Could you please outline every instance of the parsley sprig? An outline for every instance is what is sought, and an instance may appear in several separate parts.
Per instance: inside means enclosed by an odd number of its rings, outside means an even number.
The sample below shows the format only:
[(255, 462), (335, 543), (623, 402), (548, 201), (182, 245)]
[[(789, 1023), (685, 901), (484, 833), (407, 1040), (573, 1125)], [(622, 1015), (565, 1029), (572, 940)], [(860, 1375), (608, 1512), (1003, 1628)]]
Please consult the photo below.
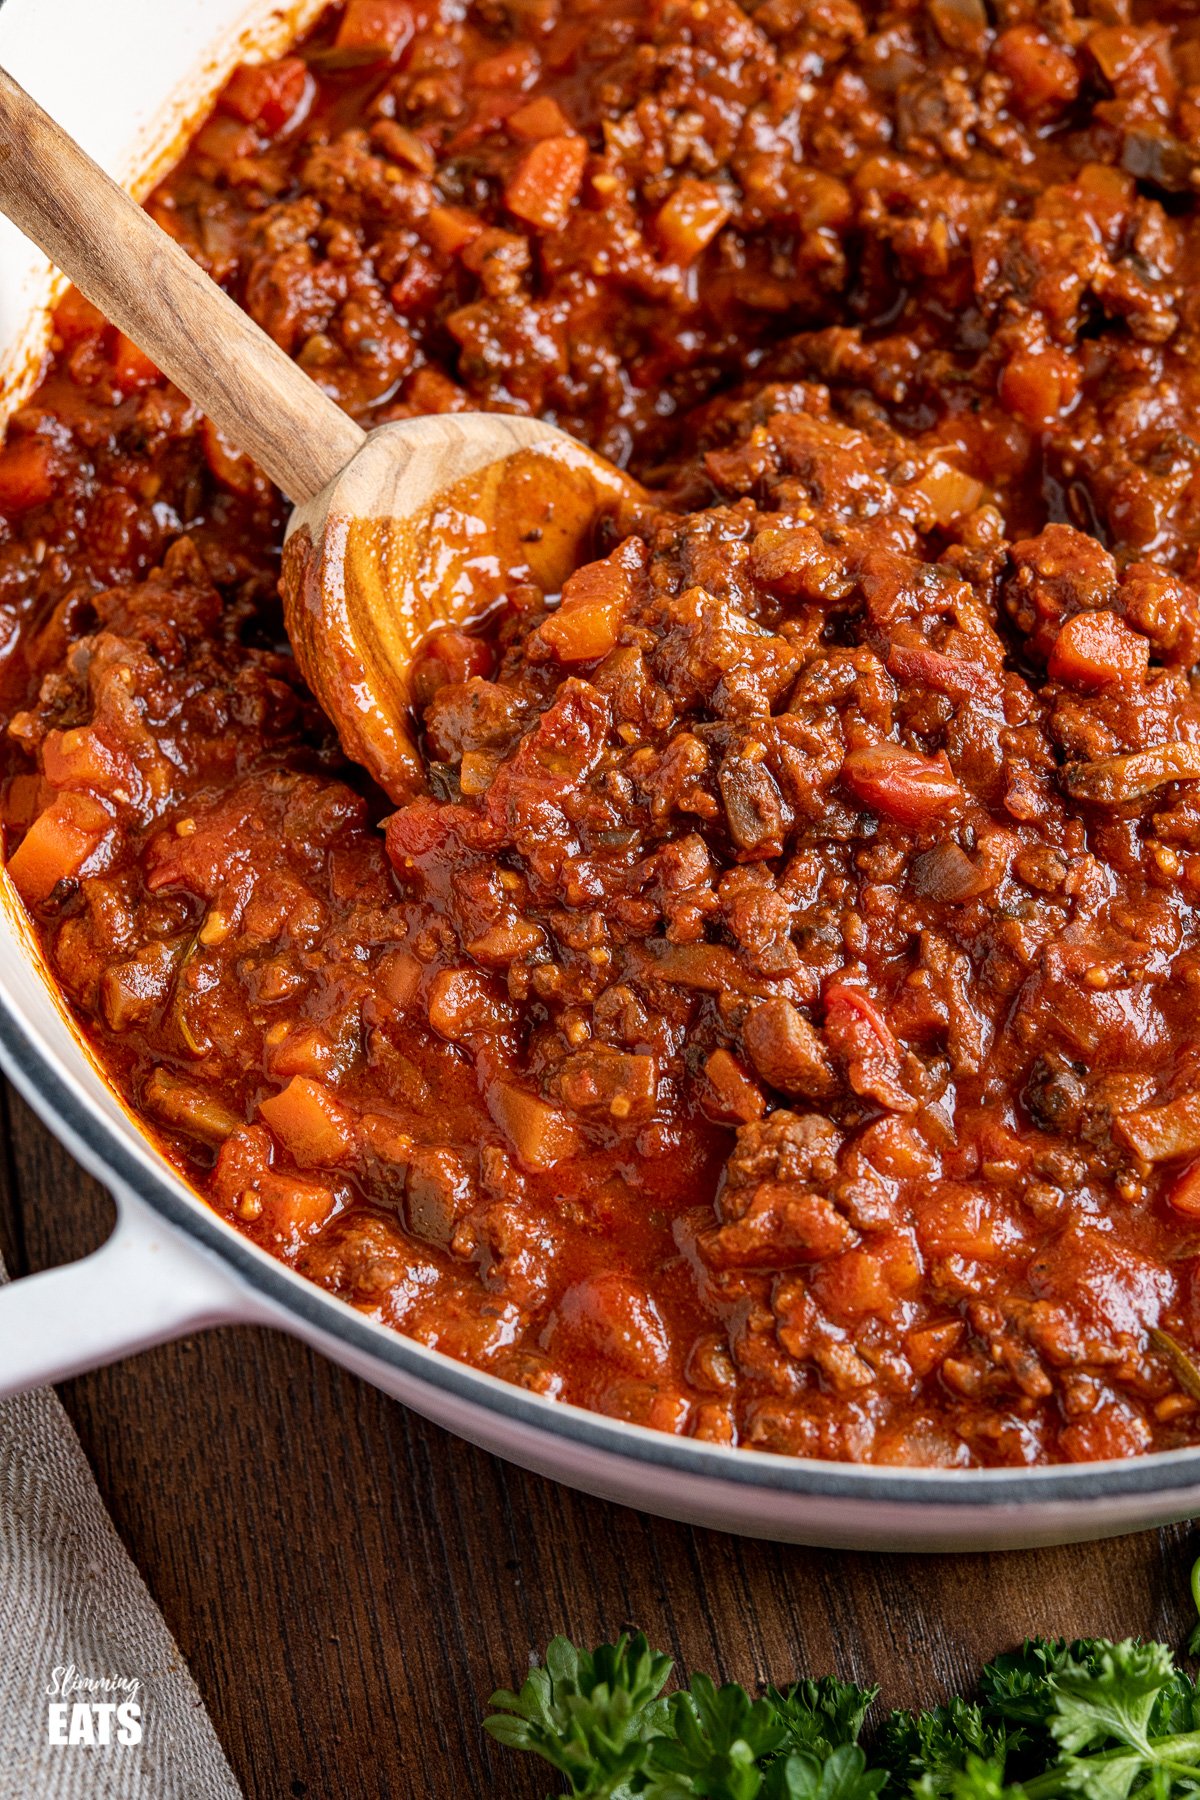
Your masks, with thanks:
[[(666, 1694), (673, 1665), (638, 1632), (588, 1652), (556, 1637), (519, 1690), (494, 1693), (485, 1727), (499, 1743), (540, 1756), (560, 1777), (560, 1800), (911, 1800), (1164, 1800), (1200, 1794), (1200, 1691), (1165, 1645), (1137, 1640), (1032, 1640), (983, 1668), (975, 1694), (919, 1713), (891, 1712), (865, 1747), (859, 1739), (877, 1692), (823, 1677), (753, 1697), (735, 1683), (718, 1687), (706, 1674), (693, 1674), (688, 1687)], [(1200, 1560), (1191, 1572), (1192, 1593), (1200, 1616)], [(1200, 1654), (1200, 1621), (1188, 1645), (1190, 1655)]]

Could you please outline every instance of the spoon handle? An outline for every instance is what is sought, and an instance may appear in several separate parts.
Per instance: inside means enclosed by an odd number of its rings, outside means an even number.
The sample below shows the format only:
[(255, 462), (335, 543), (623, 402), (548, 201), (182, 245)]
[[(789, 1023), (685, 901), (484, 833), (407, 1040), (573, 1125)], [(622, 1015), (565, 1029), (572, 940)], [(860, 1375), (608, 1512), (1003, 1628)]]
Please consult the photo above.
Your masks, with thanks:
[(365, 433), (191, 259), (5, 72), (0, 68), (0, 209), (191, 399), (298, 505), (314, 496), (346, 466), (365, 441)]

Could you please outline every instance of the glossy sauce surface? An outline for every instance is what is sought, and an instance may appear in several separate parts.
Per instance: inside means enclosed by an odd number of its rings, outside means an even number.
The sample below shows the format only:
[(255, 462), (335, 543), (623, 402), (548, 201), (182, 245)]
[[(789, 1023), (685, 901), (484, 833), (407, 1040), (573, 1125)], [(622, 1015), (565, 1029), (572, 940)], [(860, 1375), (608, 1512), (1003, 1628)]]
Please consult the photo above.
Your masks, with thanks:
[(3, 813), (8, 862), (57, 978), (115, 1081), (208, 1200), (272, 1252), (382, 1321), (516, 1382), (666, 1430), (801, 1455), (961, 1466), (1123, 1456), (1196, 1439), (1200, 1216), (1198, 593), (1200, 22), (1191, 8), (853, 1), (483, 0), (470, 7), (355, 0), (280, 64), (238, 74), (151, 210), (362, 423), (475, 405), (543, 414), (624, 465), (658, 495), (625, 538), (605, 528), (557, 601), (517, 583), (480, 632), (435, 634), (412, 675), (428, 792), (396, 810), (343, 755), (287, 653), (276, 594), (284, 505), (259, 474), (75, 295), (59, 308), (53, 359), (0, 454)]

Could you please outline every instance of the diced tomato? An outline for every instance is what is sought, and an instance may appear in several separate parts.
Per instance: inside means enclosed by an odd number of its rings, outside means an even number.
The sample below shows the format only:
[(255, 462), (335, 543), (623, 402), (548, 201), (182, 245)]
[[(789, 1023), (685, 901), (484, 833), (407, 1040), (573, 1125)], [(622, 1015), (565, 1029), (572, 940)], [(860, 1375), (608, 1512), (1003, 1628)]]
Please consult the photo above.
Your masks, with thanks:
[(824, 996), (826, 1032), (842, 1052), (860, 1057), (872, 1054), (881, 1054), (891, 1061), (899, 1060), (899, 1046), (889, 1024), (873, 998), (862, 988), (839, 982), (830, 985)]
[(12, 515), (46, 504), (53, 498), (55, 487), (55, 450), (47, 438), (32, 436), (14, 438), (0, 452), (0, 513)]
[(1061, 628), (1049, 654), (1047, 669), (1051, 678), (1075, 687), (1096, 688), (1119, 683), (1139, 687), (1145, 679), (1151, 650), (1148, 640), (1110, 611), (1077, 612)]
[(12, 775), (5, 784), (0, 784), (1, 815), (3, 824), (11, 830), (25, 832), (36, 818), (55, 797), (48, 783), (37, 772), (27, 771)]
[(462, 683), (474, 677), (490, 675), (493, 665), (492, 653), (485, 641), (466, 632), (450, 629), (435, 635), (427, 642), (414, 662), (411, 678), (411, 695), (418, 710), (427, 706), (439, 688), (449, 683)]
[(65, 345), (70, 346), (90, 337), (98, 336), (108, 328), (103, 314), (76, 287), (69, 287), (59, 302), (54, 313), (54, 329)]
[(259, 126), (268, 136), (275, 136), (294, 120), (310, 99), (315, 86), (306, 64), (301, 57), (291, 56), (277, 61), (255, 66), (244, 65), (234, 72), (221, 96), (221, 106), (236, 118)]
[(259, 1110), (267, 1124), (301, 1167), (335, 1164), (350, 1156), (356, 1141), (355, 1123), (352, 1116), (323, 1083), (304, 1076), (296, 1076), (281, 1093), (262, 1100)]
[(335, 49), (368, 60), (396, 60), (412, 39), (417, 23), (410, 0), (349, 0), (335, 40)]
[(691, 264), (717, 235), (732, 215), (731, 208), (717, 187), (708, 182), (685, 177), (676, 184), (670, 196), (655, 217), (655, 231), (669, 259), (685, 266)]
[(429, 640), (424, 649), (424, 654), (440, 663), (450, 681), (459, 682), (490, 674), (493, 666), (493, 652), (488, 643), (479, 636), (456, 629), (447, 629), (439, 632)]
[(867, 1316), (887, 1317), (895, 1311), (897, 1297), (877, 1256), (863, 1249), (851, 1248), (821, 1264), (810, 1278), (812, 1291), (826, 1316), (839, 1324), (852, 1324)]
[(887, 661), (888, 672), (901, 681), (923, 684), (958, 701), (988, 698), (997, 694), (1001, 686), (1002, 672), (999, 668), (961, 656), (950, 656), (923, 645), (896, 644), (889, 647)]
[(999, 396), (1004, 406), (1033, 431), (1046, 429), (1057, 421), (1072, 403), (1077, 395), (1080, 381), (1080, 367), (1067, 352), (1051, 346), (1018, 354), (1002, 369), (998, 386)]
[(586, 143), (581, 137), (565, 135), (543, 139), (531, 145), (522, 157), (504, 189), (504, 201), (510, 212), (535, 228), (546, 231), (557, 230), (564, 224), (581, 185), (588, 152)]
[(859, 803), (870, 810), (903, 825), (918, 828), (952, 815), (962, 805), (963, 792), (943, 751), (931, 758), (890, 742), (851, 749), (842, 765), (842, 780)]
[(1067, 104), (1076, 98), (1079, 88), (1079, 71), (1071, 53), (1050, 39), (1034, 24), (1021, 24), (1001, 33), (993, 46), (992, 57), (995, 65), (1011, 82), (1013, 105), (1026, 116)]
[(101, 802), (89, 794), (68, 791), (61, 793), (36, 819), (8, 862), (8, 871), (24, 902), (31, 907), (46, 901), (60, 882), (76, 876), (101, 844), (113, 824), (113, 816)]
[(267, 490), (267, 479), (248, 456), (236, 448), (214, 422), (206, 417), (201, 424), (201, 438), (207, 463), (216, 480), (231, 491), (242, 496), (261, 495)]
[(223, 168), (237, 161), (254, 155), (258, 147), (258, 135), (251, 125), (231, 117), (216, 115), (205, 124), (194, 141), (194, 150)]
[(556, 101), (547, 94), (530, 99), (507, 117), (506, 126), (511, 135), (529, 143), (570, 133), (570, 124)]
[(665, 1327), (652, 1297), (636, 1283), (616, 1272), (604, 1272), (587, 1277), (564, 1292), (551, 1330), (556, 1343), (588, 1359), (601, 1358), (648, 1376), (665, 1368), (670, 1351)]
[(126, 393), (136, 391), (151, 386), (160, 379), (160, 372), (148, 355), (122, 333), (116, 333), (112, 354), (113, 369), (119, 386)]

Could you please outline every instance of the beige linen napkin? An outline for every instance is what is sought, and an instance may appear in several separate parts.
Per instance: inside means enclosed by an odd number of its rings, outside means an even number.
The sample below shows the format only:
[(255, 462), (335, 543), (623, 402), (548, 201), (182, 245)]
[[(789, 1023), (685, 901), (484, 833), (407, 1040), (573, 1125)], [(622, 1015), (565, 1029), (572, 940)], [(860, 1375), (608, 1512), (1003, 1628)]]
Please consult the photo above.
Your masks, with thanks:
[[(57, 1396), (47, 1389), (0, 1403), (0, 1800), (240, 1800), (240, 1792), (184, 1660), (107, 1514), (81, 1447)], [(103, 1714), (92, 1709), (130, 1700), (139, 1708), (140, 1743), (51, 1743), (51, 1729), (61, 1736), (101, 1735)], [(72, 1717), (75, 1703), (89, 1707), (89, 1721)], [(120, 1683), (111, 1687), (76, 1687), (77, 1682)], [(109, 1714), (107, 1727), (115, 1735), (117, 1716)], [(66, 1708), (52, 1718), (55, 1702)]]

